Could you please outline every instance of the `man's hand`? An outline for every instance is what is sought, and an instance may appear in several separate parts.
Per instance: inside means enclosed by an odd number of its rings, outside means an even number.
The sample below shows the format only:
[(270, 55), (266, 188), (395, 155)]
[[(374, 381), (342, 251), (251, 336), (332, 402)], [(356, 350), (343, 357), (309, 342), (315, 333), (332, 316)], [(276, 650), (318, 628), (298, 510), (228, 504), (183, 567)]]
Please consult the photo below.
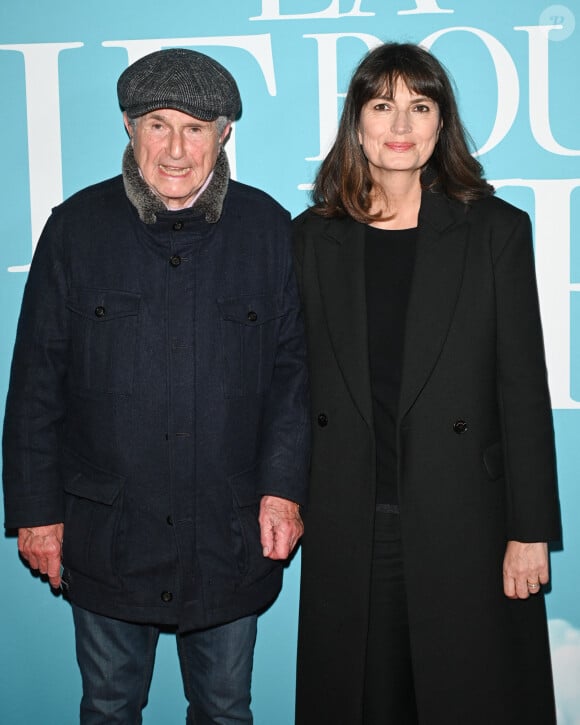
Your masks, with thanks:
[(526, 599), (530, 596), (539, 592), (542, 584), (548, 583), (549, 579), (548, 546), (545, 542), (531, 543), (524, 543), (516, 541), (508, 541), (503, 566), (503, 572), (504, 592), (507, 597), (514, 599)]
[(261, 532), (261, 541), (264, 556), (276, 560), (282, 560), (287, 558), (293, 550), (304, 531), (304, 527), (299, 510), (299, 505), (287, 499), (267, 495), (262, 497), (260, 505), (259, 520)]
[(21, 555), (28, 563), (32, 569), (37, 570), (42, 574), (47, 575), (52, 588), (59, 588), (61, 581), (60, 570), (62, 554), (62, 546), (64, 527), (64, 523), (53, 524), (54, 525), (25, 528), (19, 528), (18, 533), (18, 548)]

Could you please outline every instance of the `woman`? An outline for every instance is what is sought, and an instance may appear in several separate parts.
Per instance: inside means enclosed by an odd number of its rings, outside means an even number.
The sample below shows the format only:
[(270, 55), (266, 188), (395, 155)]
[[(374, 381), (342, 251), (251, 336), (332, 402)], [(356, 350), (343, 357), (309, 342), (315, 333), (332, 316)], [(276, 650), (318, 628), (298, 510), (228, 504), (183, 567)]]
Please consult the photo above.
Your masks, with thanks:
[(547, 541), (560, 538), (552, 424), (534, 271), (530, 224), (527, 214), (496, 198), (469, 152), (449, 80), (436, 58), (416, 45), (388, 43), (374, 50), (361, 62), (351, 82), (335, 144), (320, 169), (313, 189), (314, 206), (295, 221), (296, 255), (309, 341), (314, 432), (311, 489), (303, 547), (296, 725), (502, 725), (555, 723), (554, 702), (542, 585), (548, 583)]

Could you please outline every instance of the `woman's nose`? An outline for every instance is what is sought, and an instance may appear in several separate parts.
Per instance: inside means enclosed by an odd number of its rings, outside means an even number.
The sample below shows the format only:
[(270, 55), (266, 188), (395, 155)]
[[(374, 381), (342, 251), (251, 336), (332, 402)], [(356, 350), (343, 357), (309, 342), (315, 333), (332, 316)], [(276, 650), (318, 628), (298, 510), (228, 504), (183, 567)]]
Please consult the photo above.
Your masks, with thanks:
[(411, 125), (408, 112), (401, 110), (397, 110), (394, 114), (391, 127), (393, 132), (401, 134), (404, 133), (408, 133), (411, 129)]

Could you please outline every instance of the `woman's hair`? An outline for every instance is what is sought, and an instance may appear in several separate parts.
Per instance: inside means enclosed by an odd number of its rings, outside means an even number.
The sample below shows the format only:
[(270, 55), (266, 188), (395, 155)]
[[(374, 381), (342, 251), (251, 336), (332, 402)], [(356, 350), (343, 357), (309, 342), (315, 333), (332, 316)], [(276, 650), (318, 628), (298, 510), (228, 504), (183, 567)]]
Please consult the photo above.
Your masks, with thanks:
[(439, 61), (425, 49), (413, 44), (386, 43), (369, 52), (362, 60), (351, 79), (335, 142), (318, 170), (312, 193), (315, 209), (319, 214), (329, 217), (349, 215), (361, 222), (369, 223), (381, 215), (370, 213), (373, 183), (366, 158), (361, 148), (358, 135), (359, 121), (363, 106), (371, 99), (383, 96), (392, 97), (398, 80), (403, 81), (412, 92), (428, 97), (438, 104), (442, 126), (432, 155), (423, 171), (422, 182), (429, 188), (436, 185), (447, 195), (464, 203), (493, 194), (493, 188), (485, 181), (481, 164), (470, 154), (466, 133), (460, 120), (454, 93), (448, 75)]

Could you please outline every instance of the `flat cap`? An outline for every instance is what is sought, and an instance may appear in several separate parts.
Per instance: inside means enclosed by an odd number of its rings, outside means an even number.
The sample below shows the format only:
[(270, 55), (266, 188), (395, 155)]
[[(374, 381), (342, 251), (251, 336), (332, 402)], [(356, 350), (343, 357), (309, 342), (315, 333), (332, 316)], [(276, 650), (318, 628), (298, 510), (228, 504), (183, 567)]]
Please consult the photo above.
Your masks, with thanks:
[(117, 83), (117, 91), (120, 107), (131, 119), (162, 108), (176, 109), (201, 120), (210, 121), (222, 115), (232, 119), (238, 116), (241, 109), (241, 100), (237, 85), (233, 77), (225, 67), (207, 55), (189, 49), (173, 48), (154, 52), (143, 57), (124, 70)]

